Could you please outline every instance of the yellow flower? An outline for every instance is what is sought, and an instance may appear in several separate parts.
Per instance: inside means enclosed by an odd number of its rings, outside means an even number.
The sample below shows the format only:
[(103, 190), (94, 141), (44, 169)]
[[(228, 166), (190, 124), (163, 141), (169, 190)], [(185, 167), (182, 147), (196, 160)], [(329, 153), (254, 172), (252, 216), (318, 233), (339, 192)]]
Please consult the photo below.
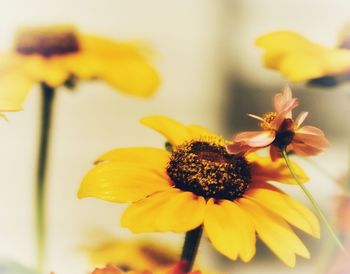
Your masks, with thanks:
[(204, 272), (198, 271), (200, 270), (189, 272), (190, 273), (185, 272), (181, 269), (182, 265), (181, 267), (182, 262), (178, 262), (177, 264), (170, 269), (162, 271), (163, 272), (155, 272), (150, 270), (136, 271), (124, 271), (121, 269), (111, 264), (109, 264), (102, 268), (97, 268), (90, 274), (124, 274), (122, 273), (129, 274), (153, 274), (157, 273), (162, 274), (200, 274)]
[[(215, 248), (230, 259), (235, 260), (239, 257), (245, 262), (249, 262), (255, 253), (256, 232), (265, 244), (284, 262), (289, 266), (295, 266), (296, 254), (308, 258), (310, 254), (302, 242), (294, 233), (289, 224), (294, 226), (315, 237), (319, 237), (319, 222), (310, 210), (268, 182), (275, 181), (286, 183), (295, 183), (288, 173), (282, 159), (272, 163), (268, 157), (261, 157), (253, 153), (243, 156), (227, 154), (225, 147), (227, 141), (199, 126), (193, 125), (186, 126), (178, 122), (163, 116), (150, 116), (142, 119), (142, 123), (154, 129), (164, 135), (172, 146), (173, 152), (169, 152), (164, 149), (148, 147), (137, 147), (114, 149), (97, 159), (95, 167), (90, 170), (81, 183), (77, 197), (94, 197), (115, 203), (131, 203), (122, 216), (121, 225), (136, 233), (160, 231), (186, 232), (201, 226)], [(306, 176), (302, 170), (298, 168), (298, 174), (305, 182)]]
[(277, 70), (285, 77), (292, 82), (299, 82), (306, 81), (326, 76), (333, 76), (339, 74), (348, 73), (350, 70), (350, 50), (339, 48), (328, 48), (317, 44), (310, 41), (301, 35), (295, 32), (285, 31), (276, 31), (257, 37), (256, 45), (264, 49), (264, 63), (269, 68)]
[[(89, 238), (102, 238), (96, 243), (92, 245), (84, 247), (84, 250), (88, 252), (91, 263), (95, 266), (104, 266), (110, 264), (112, 264), (124, 271), (141, 271), (146, 269), (150, 270), (154, 273), (169, 273), (175, 267), (181, 265), (179, 261), (179, 250), (173, 246), (166, 244), (162, 244), (156, 241), (147, 239), (133, 239), (125, 240), (97, 231)], [(206, 274), (219, 274), (219, 272), (205, 270), (205, 271), (200, 272)]]
[(161, 271), (170, 269), (178, 260), (178, 255), (176, 251), (168, 246), (159, 244), (149, 240), (123, 240), (114, 238), (105, 241), (93, 247), (88, 248), (91, 262), (95, 265), (105, 265), (109, 263), (112, 263), (120, 268), (124, 270), (133, 270), (140, 271), (146, 269)]
[(152, 95), (159, 84), (159, 78), (157, 72), (147, 61), (136, 44), (125, 42), (115, 41), (98, 36), (81, 34), (70, 25), (60, 25), (56, 26), (24, 28), (18, 31), (13, 50), (0, 53), (0, 111), (16, 111), (22, 109), (22, 104), (33, 85), (39, 83), (43, 83), (52, 88), (56, 88), (64, 84), (68, 85), (78, 79), (101, 79), (120, 91), (128, 94), (146, 97)]

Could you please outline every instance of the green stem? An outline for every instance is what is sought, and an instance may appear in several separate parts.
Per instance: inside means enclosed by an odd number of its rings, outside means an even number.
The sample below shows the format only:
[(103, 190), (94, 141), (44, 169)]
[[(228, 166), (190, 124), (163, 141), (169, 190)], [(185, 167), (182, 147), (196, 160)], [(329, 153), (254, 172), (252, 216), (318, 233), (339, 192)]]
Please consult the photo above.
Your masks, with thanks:
[(348, 256), (347, 252), (339, 239), (337, 235), (325, 216), (318, 204), (312, 195), (309, 191), (300, 180), (294, 170), (291, 164), (288, 156), (285, 150), (286, 149), (280, 149), (281, 153), (291, 174), (295, 180), (301, 188), (305, 194), (316, 211), (320, 218), (326, 226), (327, 229), (334, 241), (343, 252)]
[(196, 256), (201, 238), (203, 230), (203, 226), (200, 226), (186, 233), (184, 245), (182, 251), (181, 257), (181, 261), (185, 262), (184, 268), (182, 269), (183, 273), (186, 273), (190, 272), (193, 266)]
[(45, 213), (45, 203), (46, 181), (47, 160), (49, 143), (49, 136), (51, 120), (52, 108), (55, 93), (53, 88), (50, 87), (44, 83), (41, 84), (42, 94), (41, 116), (40, 135), (40, 144), (38, 153), (38, 157), (36, 194), (36, 222), (37, 260), (37, 269), (38, 273), (43, 273), (44, 262), (45, 252), (46, 226)]

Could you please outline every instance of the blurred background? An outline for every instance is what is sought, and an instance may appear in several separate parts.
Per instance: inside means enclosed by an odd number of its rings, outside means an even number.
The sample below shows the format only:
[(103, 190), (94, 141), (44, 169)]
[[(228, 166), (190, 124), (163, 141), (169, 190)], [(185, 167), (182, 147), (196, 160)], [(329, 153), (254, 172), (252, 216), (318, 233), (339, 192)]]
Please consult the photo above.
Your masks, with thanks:
[[(139, 124), (139, 118), (151, 114), (161, 114), (168, 115), (185, 123), (196, 123), (209, 128), (229, 138), (237, 131), (256, 128), (256, 122), (247, 117), (246, 113), (261, 114), (271, 109), (273, 94), (281, 90), (286, 82), (277, 72), (268, 70), (262, 66), (262, 51), (254, 46), (256, 36), (278, 29), (288, 29), (298, 31), (314, 41), (329, 46), (336, 46), (338, 33), (344, 24), (350, 20), (350, 2), (345, 0), (319, 1), (286, 0), (282, 1), (264, 0), (181, 0), (175, 1), (147, 0), (90, 0), (60, 1), (46, 0), (8, 1), (0, 0), (0, 51), (12, 48), (13, 35), (18, 26), (63, 23), (72, 23), (82, 32), (102, 35), (117, 39), (139, 39), (147, 41), (156, 51), (155, 64), (161, 73), (162, 85), (154, 98), (143, 100), (125, 96), (101, 82), (82, 82), (74, 91), (59, 89), (55, 104), (48, 178), (48, 245), (47, 270), (67, 274), (86, 273), (91, 267), (87, 259), (85, 246), (98, 242), (98, 236), (91, 236), (91, 230), (101, 230), (109, 234), (125, 238), (138, 237), (119, 227), (119, 219), (124, 207), (94, 199), (77, 200), (76, 193), (81, 179), (97, 157), (108, 150), (118, 147), (147, 145), (162, 146), (165, 141), (162, 137)], [(15, 260), (30, 266), (34, 263), (33, 196), (39, 117), (39, 90), (35, 89), (31, 93), (22, 112), (9, 114), (9, 121), (0, 124), (1, 169), (0, 176), (0, 258)], [(323, 129), (331, 140), (331, 150), (311, 160), (333, 176), (344, 176), (347, 164), (347, 123), (345, 118), (349, 116), (349, 85), (345, 84), (329, 90), (292, 84), (292, 89), (301, 100), (300, 109), (311, 112), (305, 124), (313, 124)], [(305, 273), (316, 273), (321, 246), (326, 243), (327, 234), (323, 233), (323, 241), (319, 242), (301, 234), (314, 257), (310, 260), (298, 259), (296, 269), (289, 269), (280, 262), (263, 246), (259, 244), (258, 255), (251, 263), (229, 262), (215, 253), (203, 239), (198, 263), (209, 269), (218, 269), (231, 273)], [(331, 212), (332, 197), (339, 191), (333, 182), (322, 174), (315, 165), (300, 159), (299, 163), (305, 167), (311, 178), (308, 187), (327, 212)], [(169, 233), (146, 235), (152, 238), (171, 243), (180, 250), (183, 236)], [(307, 203), (299, 189), (286, 188), (298, 199)]]

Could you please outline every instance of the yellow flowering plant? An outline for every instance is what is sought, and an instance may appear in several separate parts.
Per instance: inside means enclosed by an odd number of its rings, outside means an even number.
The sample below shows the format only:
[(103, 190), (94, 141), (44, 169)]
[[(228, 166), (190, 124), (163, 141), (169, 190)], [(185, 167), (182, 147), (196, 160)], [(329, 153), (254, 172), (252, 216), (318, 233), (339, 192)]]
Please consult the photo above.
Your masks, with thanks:
[(18, 30), (15, 38), (14, 49), (6, 52), (0, 52), (0, 111), (14, 111), (21, 110), (23, 103), (29, 92), (35, 84), (41, 84), (47, 88), (54, 89), (64, 85), (70, 86), (80, 80), (103, 80), (119, 91), (132, 95), (146, 97), (153, 95), (159, 84), (159, 77), (156, 71), (149, 63), (142, 52), (142, 48), (135, 43), (129, 42), (117, 41), (99, 36), (82, 34), (70, 25), (55, 25), (40, 27), (24, 27)]
[(343, 81), (349, 79), (350, 65), (350, 49), (347, 49), (348, 45), (340, 43), (339, 47), (326, 47), (313, 42), (296, 32), (290, 31), (276, 31), (259, 36), (256, 41), (256, 45), (264, 50), (264, 55), (263, 57), (265, 66), (278, 71), (291, 82), (300, 82), (311, 81), (314, 83), (327, 86), (331, 86)]
[(82, 34), (70, 25), (55, 25), (53, 26), (27, 27), (19, 29), (16, 35), (13, 49), (6, 52), (0, 52), (0, 111), (4, 112), (22, 110), (24, 102), (29, 92), (35, 85), (40, 85), (42, 92), (42, 105), (40, 141), (37, 175), (36, 200), (37, 263), (37, 271), (42, 274), (45, 250), (45, 208), (46, 168), (47, 162), (52, 111), (56, 89), (64, 86), (72, 89), (81, 80), (101, 80), (109, 84), (114, 88), (126, 94), (142, 97), (149, 97), (153, 95), (159, 85), (159, 77), (157, 72), (148, 61), (140, 46), (135, 43), (121, 41), (117, 41), (99, 36)]
[(155, 270), (153, 271), (162, 272), (168, 270), (176, 263), (178, 258), (177, 249), (166, 244), (146, 239), (130, 239), (126, 240), (121, 238), (113, 237), (109, 237), (93, 245), (84, 246), (84, 249), (88, 256), (93, 266), (97, 265), (102, 266), (112, 263), (122, 269), (140, 271), (146, 269)]
[[(289, 184), (296, 184), (283, 159), (272, 162), (269, 157), (261, 157), (255, 153), (244, 155), (233, 155), (228, 153), (225, 146), (229, 143), (221, 137), (197, 125), (185, 125), (164, 116), (150, 116), (140, 120), (143, 124), (161, 133), (168, 140), (167, 149), (148, 147), (135, 147), (115, 149), (104, 154), (97, 159), (94, 166), (85, 176), (80, 186), (78, 194), (78, 198), (94, 197), (111, 202), (129, 204), (121, 219), (121, 225), (135, 233), (148, 232), (166, 232), (187, 233), (180, 260), (186, 262), (186, 272), (191, 271), (203, 230), (212, 244), (220, 253), (233, 260), (240, 259), (245, 262), (251, 261), (256, 251), (256, 233), (276, 256), (289, 266), (295, 266), (296, 254), (309, 259), (310, 253), (291, 228), (292, 225), (317, 238), (320, 236), (319, 222), (312, 212), (297, 201), (273, 185), (271, 181)], [(290, 162), (299, 177), (304, 183), (309, 178), (297, 164)]]

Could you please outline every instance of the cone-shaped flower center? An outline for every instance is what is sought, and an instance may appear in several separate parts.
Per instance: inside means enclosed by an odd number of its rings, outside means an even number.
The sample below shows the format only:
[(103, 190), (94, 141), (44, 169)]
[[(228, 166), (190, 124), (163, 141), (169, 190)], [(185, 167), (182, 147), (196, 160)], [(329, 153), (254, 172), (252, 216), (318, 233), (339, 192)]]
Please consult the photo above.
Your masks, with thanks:
[(176, 148), (170, 158), (167, 168), (167, 173), (177, 188), (187, 191), (190, 191), (197, 195), (207, 198), (224, 199), (234, 200), (242, 196), (248, 188), (251, 181), (250, 166), (244, 157), (228, 154), (224, 146), (212, 142), (198, 141), (192, 141)]
[(263, 130), (271, 130), (271, 126), (270, 124), (275, 118), (277, 114), (276, 112), (269, 112), (267, 113), (262, 116), (263, 120), (263, 121), (260, 122), (259, 125)]
[(273, 143), (273, 145), (281, 149), (285, 149), (292, 141), (295, 135), (294, 128), (294, 123), (292, 119), (288, 118), (286, 119), (284, 119), (277, 132), (276, 133), (275, 139)]
[(66, 26), (61, 27), (39, 27), (22, 29), (22, 30), (18, 32), (15, 43), (17, 52), (26, 55), (37, 54), (41, 55), (45, 57), (50, 57), (54, 55), (62, 55), (71, 53), (79, 51), (79, 42), (76, 33), (73, 28)]

